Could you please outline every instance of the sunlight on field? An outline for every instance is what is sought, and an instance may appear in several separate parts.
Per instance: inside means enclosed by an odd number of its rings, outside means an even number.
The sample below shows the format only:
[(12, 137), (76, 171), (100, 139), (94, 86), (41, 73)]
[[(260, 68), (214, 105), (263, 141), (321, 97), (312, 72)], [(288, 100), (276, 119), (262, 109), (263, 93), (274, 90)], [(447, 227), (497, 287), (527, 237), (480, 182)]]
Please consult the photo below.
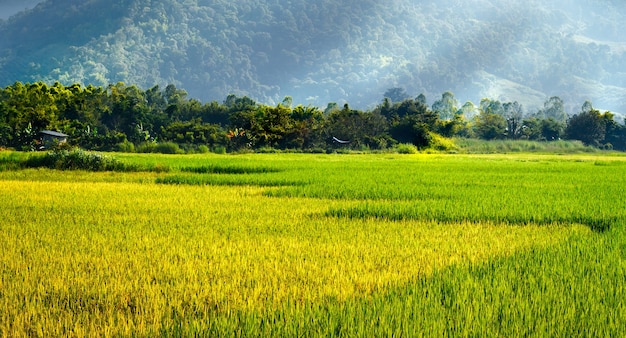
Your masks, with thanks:
[[(298, 317), (299, 309), (313, 309), (378, 298), (390, 290), (400, 290), (452, 266), (463, 281), (467, 268), (507, 257), (526, 257), (517, 263), (529, 270), (537, 269), (537, 252), (551, 253), (597, 235), (592, 232), (593, 219), (622, 228), (624, 208), (596, 213), (612, 203), (624, 203), (611, 197), (619, 193), (624, 176), (606, 174), (626, 167), (608, 158), (585, 161), (532, 162), (537, 158), (478, 157), (474, 158), (416, 157), (304, 157), (297, 155), (286, 161), (267, 162), (268, 157), (216, 158), (210, 169), (200, 158), (190, 157), (178, 167), (196, 166), (201, 171), (233, 172), (238, 174), (155, 173), (99, 173), (29, 170), (0, 172), (0, 240), (4, 249), (0, 255), (0, 335), (56, 336), (61, 335), (151, 335), (170, 331), (185, 322), (181, 332), (228, 332), (243, 317), (252, 333), (260, 334), (256, 314), (279, 312)], [(360, 305), (352, 310), (335, 310), (330, 321), (357, 320), (365, 309)], [(247, 182), (264, 182), (268, 179), (278, 182), (297, 181), (302, 185), (267, 187), (249, 186)], [(388, 300), (400, 309), (407, 304), (430, 304), (426, 301), (396, 296)], [(552, 212), (552, 208), (582, 209), (575, 218)], [(607, 178), (596, 184), (588, 172), (603, 173)], [(181, 183), (154, 184), (165, 177), (177, 177)], [(494, 286), (507, 280), (493, 271)], [(438, 314), (433, 312), (427, 320), (439, 323)], [(282, 334), (300, 332), (288, 327)], [(454, 278), (435, 283), (460, 282)], [(451, 301), (443, 296), (440, 305)], [(587, 249), (566, 249), (584, 253)]]
[(315, 302), (327, 298), (343, 299), (371, 294), (388, 286), (407, 282), (438, 267), (465, 261), (476, 261), (530, 247), (551, 245), (566, 238), (571, 231), (583, 231), (577, 228), (557, 227), (507, 227), (478, 224), (461, 224), (453, 226), (419, 222), (391, 222), (329, 218), (321, 215), (328, 207), (342, 202), (299, 198), (275, 199), (261, 196), (262, 189), (241, 187), (186, 187), (107, 183), (27, 182), (5, 181), (2, 185), (2, 242), (7, 244), (2, 259), (4, 267), (2, 287), (4, 304), (3, 333), (9, 333), (16, 328), (29, 327), (36, 332), (63, 332), (72, 323), (118, 330), (124, 317), (130, 319), (129, 325), (139, 333), (157, 330), (175, 314), (187, 315), (271, 307), (280, 308), (282, 302)]

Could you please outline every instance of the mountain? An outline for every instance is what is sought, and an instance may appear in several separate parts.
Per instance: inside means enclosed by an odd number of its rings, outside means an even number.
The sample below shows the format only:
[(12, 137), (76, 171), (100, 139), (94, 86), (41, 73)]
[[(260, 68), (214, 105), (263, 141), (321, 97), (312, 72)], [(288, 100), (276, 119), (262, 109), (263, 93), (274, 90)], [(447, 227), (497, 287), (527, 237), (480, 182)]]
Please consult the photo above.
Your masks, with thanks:
[(43, 0), (0, 0), (0, 19), (7, 19), (11, 16), (15, 14), (25, 10), (33, 7), (37, 4)]
[(47, 0), (0, 23), (0, 85), (38, 81), (106, 85), (119, 81), (147, 88), (172, 83), (200, 100), (221, 100), (231, 93), (248, 96), (265, 103), (281, 102), (284, 96), (292, 96), (294, 102), (324, 106), (329, 102), (348, 102), (355, 107), (366, 108), (378, 103), (387, 89), (400, 86), (413, 96), (423, 92), (431, 102), (439, 98), (444, 91), (452, 91), (460, 102), (470, 100), (477, 104), (484, 97), (506, 101), (520, 101), (530, 113), (551, 96), (560, 96), (566, 102), (569, 112), (575, 113), (585, 100), (591, 100), (597, 108), (626, 113), (626, 38), (622, 28), (626, 18), (626, 5), (620, 0), (476, 0), (470, 1), (448, 0), (265, 0)]

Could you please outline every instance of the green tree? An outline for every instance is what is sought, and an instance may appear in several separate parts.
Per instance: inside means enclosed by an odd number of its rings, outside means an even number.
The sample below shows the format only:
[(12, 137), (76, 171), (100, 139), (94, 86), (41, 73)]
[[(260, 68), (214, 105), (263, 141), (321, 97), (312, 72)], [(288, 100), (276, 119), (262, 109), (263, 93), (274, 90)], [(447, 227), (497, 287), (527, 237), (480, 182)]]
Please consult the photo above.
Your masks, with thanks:
[(565, 129), (565, 125), (560, 121), (555, 120), (554, 118), (548, 118), (541, 120), (541, 134), (542, 140), (551, 141), (559, 140), (561, 137)]
[(442, 94), (442, 98), (434, 102), (432, 106), (432, 110), (438, 113), (440, 120), (451, 120), (454, 116), (458, 109), (458, 102), (454, 96), (452, 92), (447, 91)]
[(410, 97), (406, 92), (407, 91), (403, 88), (398, 87), (394, 87), (387, 90), (386, 90), (383, 96), (384, 98), (388, 98), (392, 103), (404, 101)]
[(501, 139), (506, 136), (506, 131), (508, 126), (506, 119), (502, 115), (493, 113), (489, 110), (483, 110), (479, 115), (475, 117), (474, 128), (476, 135), (481, 138), (486, 140)]
[(368, 147), (374, 149), (384, 148), (388, 146), (390, 139), (387, 130), (387, 124), (384, 117), (379, 114), (351, 109), (348, 104), (345, 104), (343, 109), (339, 111), (333, 111), (328, 117), (327, 134), (328, 132), (328, 141), (331, 142), (333, 137), (343, 140), (350, 141), (350, 147), (357, 149), (364, 147)]
[(529, 117), (524, 119), (522, 123), (522, 128), (520, 134), (520, 138), (530, 140), (542, 140), (542, 120), (536, 117)]
[(569, 119), (565, 133), (568, 139), (579, 140), (587, 145), (600, 146), (605, 139), (607, 120), (598, 110), (594, 109), (589, 101), (586, 101), (583, 105), (580, 113), (576, 114)]
[(213, 124), (203, 123), (199, 120), (183, 121), (176, 121), (162, 128), (161, 136), (163, 141), (168, 141), (175, 142), (179, 144), (196, 145), (205, 145), (209, 147), (213, 147), (219, 145), (227, 144), (227, 137), (225, 132), (218, 126)]
[(626, 150), (626, 125), (621, 125), (616, 122), (612, 113), (604, 113), (606, 124), (605, 145), (617, 150)]
[(556, 96), (552, 96), (544, 102), (544, 107), (538, 113), (539, 117), (547, 119), (552, 119), (556, 121), (565, 125), (567, 121), (567, 114), (565, 111), (564, 102), (560, 97)]
[(323, 147), (325, 143), (323, 132), (325, 127), (325, 118), (323, 112), (315, 107), (299, 105), (292, 110), (291, 116), (293, 127), (292, 131), (287, 137), (285, 144), (285, 148), (290, 148), (311, 149), (315, 147)]
[(507, 137), (511, 139), (518, 139), (522, 136), (523, 116), (523, 106), (516, 101), (503, 104), (503, 110), (504, 116), (507, 122)]

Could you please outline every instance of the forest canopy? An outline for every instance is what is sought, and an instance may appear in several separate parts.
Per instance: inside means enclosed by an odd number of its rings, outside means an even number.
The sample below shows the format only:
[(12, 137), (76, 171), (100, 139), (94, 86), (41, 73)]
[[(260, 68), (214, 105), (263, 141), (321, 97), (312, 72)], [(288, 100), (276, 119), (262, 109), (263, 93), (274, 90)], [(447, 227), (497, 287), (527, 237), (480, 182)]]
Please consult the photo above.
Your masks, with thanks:
[(286, 97), (277, 105), (265, 105), (245, 96), (228, 95), (223, 102), (203, 102), (189, 97), (188, 93), (172, 84), (162, 88), (157, 85), (146, 90), (119, 82), (106, 87), (56, 84), (50, 86), (44, 82), (26, 83), (17, 82), (0, 90), (0, 147), (28, 150), (40, 149), (45, 146), (41, 141), (40, 132), (50, 130), (69, 135), (69, 144), (90, 150), (159, 152), (208, 151), (218, 152), (269, 149), (286, 149), (299, 151), (326, 152), (341, 149), (372, 150), (391, 148), (400, 144), (409, 144), (419, 149), (433, 148), (450, 152), (455, 146), (445, 138), (458, 137), (470, 138), (555, 141), (562, 138), (582, 141), (586, 145), (607, 149), (626, 150), (626, 126), (614, 120), (613, 114), (595, 109), (589, 101), (584, 102), (577, 114), (568, 117), (563, 99), (550, 96), (537, 111), (528, 111), (518, 102), (505, 102), (484, 98), (476, 105), (470, 101), (460, 104), (452, 92), (445, 92), (429, 106), (425, 95), (409, 96), (403, 88), (391, 88), (377, 106), (369, 110), (361, 110), (331, 102), (323, 109), (311, 105), (295, 104), (292, 97)]

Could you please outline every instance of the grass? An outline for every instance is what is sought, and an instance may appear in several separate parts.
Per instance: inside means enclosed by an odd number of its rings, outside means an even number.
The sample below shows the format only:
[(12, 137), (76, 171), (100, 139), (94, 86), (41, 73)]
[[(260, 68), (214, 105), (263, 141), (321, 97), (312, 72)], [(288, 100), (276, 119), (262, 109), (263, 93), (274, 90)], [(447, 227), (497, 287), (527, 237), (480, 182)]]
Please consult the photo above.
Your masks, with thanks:
[(123, 164), (168, 167), (170, 172), (97, 172), (38, 169), (0, 171), (0, 240), (5, 249), (0, 255), (0, 336), (287, 336), (475, 335), (486, 336), (623, 336), (626, 316), (624, 280), (626, 261), (625, 208), (622, 188), (625, 182), (626, 157), (610, 154), (545, 155), (535, 154), (497, 155), (322, 155), (302, 154), (190, 155), (114, 154)]
[(562, 140), (552, 141), (508, 140), (496, 140), (488, 141), (476, 139), (456, 138), (454, 140), (461, 153), (478, 154), (524, 153), (559, 153), (564, 154), (587, 153), (595, 153), (600, 151), (598, 149), (591, 146), (586, 146), (579, 141)]

